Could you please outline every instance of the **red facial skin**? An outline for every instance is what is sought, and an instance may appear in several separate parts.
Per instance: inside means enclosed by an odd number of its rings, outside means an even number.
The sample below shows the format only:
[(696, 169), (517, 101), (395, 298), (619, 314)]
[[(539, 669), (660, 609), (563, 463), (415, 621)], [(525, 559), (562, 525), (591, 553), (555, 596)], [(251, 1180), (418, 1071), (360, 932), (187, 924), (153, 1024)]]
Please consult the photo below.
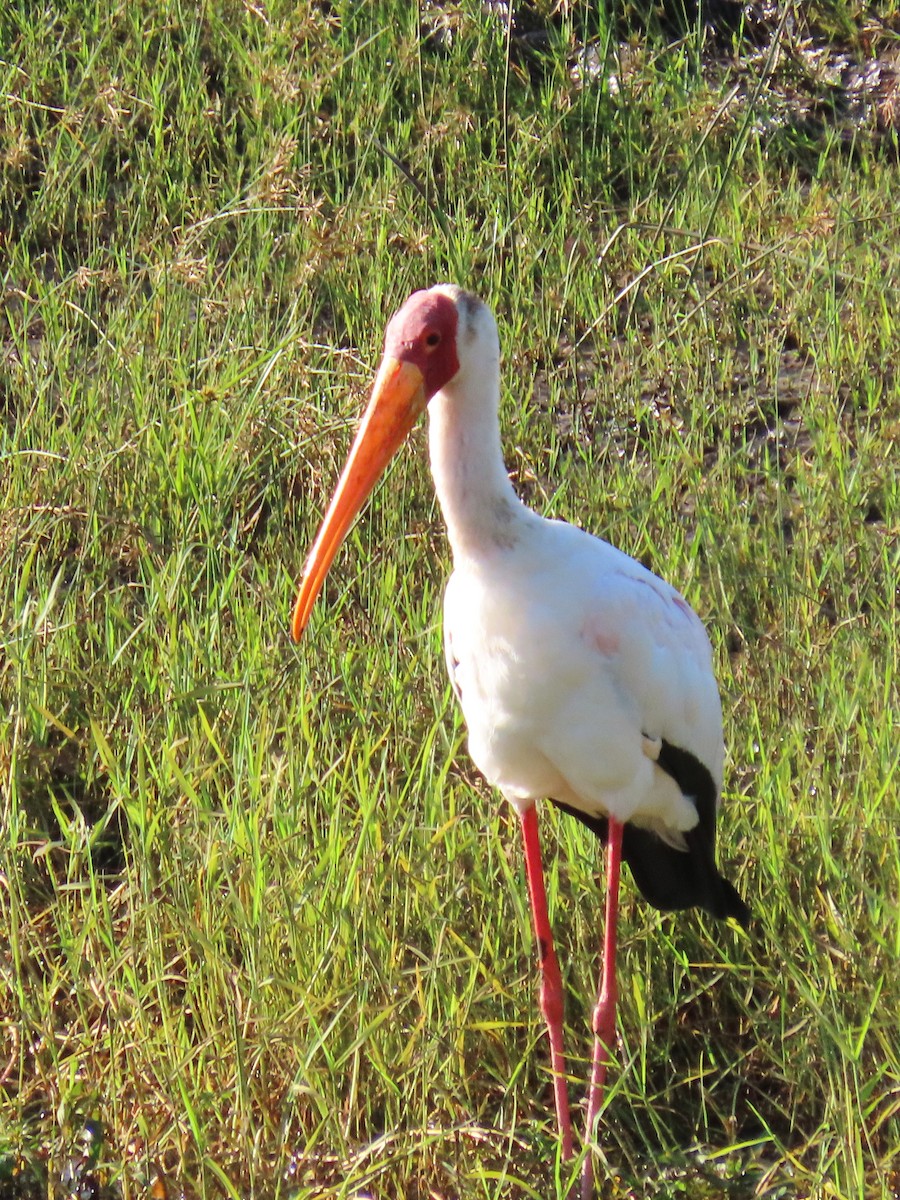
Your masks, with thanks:
[(384, 355), (415, 365), (423, 375), (425, 399), (429, 400), (456, 375), (459, 369), (457, 350), (458, 314), (455, 302), (443, 293), (428, 291), (416, 291), (392, 318), (386, 329)]

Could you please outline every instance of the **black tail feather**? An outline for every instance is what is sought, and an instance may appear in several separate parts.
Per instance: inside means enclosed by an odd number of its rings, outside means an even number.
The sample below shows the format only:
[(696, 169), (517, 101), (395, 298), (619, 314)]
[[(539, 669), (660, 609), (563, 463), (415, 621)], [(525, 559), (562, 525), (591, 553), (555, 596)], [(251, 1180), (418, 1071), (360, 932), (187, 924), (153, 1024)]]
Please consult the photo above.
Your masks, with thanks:
[[(683, 835), (687, 849), (677, 849), (661, 839), (655, 832), (626, 822), (623, 833), (622, 855), (630, 869), (636, 885), (650, 904), (663, 911), (680, 910), (696, 906), (718, 918), (732, 918), (745, 927), (749, 924), (751, 912), (734, 887), (718, 871), (715, 860), (716, 789), (710, 773), (695, 756), (664, 741), (656, 764), (674, 779), (686, 797), (696, 805), (699, 820), (695, 827)], [(554, 804), (577, 819), (606, 843), (608, 834), (607, 817), (586, 813), (554, 800)]]

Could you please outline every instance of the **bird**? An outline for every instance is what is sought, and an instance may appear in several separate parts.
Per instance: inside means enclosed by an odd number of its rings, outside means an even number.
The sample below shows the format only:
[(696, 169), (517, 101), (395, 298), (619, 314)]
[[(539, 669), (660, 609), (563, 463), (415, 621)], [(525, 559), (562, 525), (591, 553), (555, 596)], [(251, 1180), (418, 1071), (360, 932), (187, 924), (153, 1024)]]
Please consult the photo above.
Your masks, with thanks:
[(615, 546), (566, 521), (542, 517), (518, 498), (504, 463), (499, 420), (501, 377), (498, 327), (490, 309), (477, 295), (448, 283), (411, 294), (387, 325), (382, 359), (345, 465), (302, 570), (291, 625), (294, 642), (300, 642), (322, 584), (344, 538), (384, 470), (419, 418), (428, 410), (430, 466), (454, 561), (443, 602), (444, 651), (450, 682), (466, 723), (469, 755), (485, 779), (509, 801), (520, 819), (526, 875), (541, 977), (539, 1002), (547, 1030), (561, 1158), (571, 1160), (575, 1154), (563, 1039), (563, 987), (547, 907), (537, 816), (537, 802), (547, 800), (591, 830), (606, 847), (607, 869), (601, 979), (592, 1018), (593, 1043), (580, 1183), (582, 1200), (594, 1195), (592, 1146), (616, 1039), (616, 945), (621, 861), (627, 864), (637, 888), (651, 905), (664, 912), (695, 907), (747, 927), (750, 909), (716, 865), (715, 838), (724, 767), (723, 717), (709, 639), (700, 618), (675, 588)]

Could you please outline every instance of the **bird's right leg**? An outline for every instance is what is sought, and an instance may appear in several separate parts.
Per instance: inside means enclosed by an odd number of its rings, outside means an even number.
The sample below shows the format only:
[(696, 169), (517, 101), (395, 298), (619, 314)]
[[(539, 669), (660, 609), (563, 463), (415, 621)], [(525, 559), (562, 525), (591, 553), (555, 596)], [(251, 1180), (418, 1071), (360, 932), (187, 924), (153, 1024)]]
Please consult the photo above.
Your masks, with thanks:
[(532, 805), (521, 816), (527, 880), (541, 970), (540, 1004), (549, 1035), (555, 1104), (563, 1159), (571, 1159), (573, 1152), (573, 1136), (568, 1101), (563, 1036), (564, 1001), (561, 977), (548, 916), (539, 838), (536, 807)]
[(615, 1046), (617, 993), (616, 966), (618, 901), (623, 833), (623, 823), (610, 814), (608, 820), (606, 916), (601, 984), (592, 1022), (595, 1036), (592, 1070), (588, 1096), (586, 1135), (587, 1155), (583, 1163), (581, 1200), (593, 1200), (595, 1195), (592, 1153), (590, 1148), (603, 1098), (606, 1072)]

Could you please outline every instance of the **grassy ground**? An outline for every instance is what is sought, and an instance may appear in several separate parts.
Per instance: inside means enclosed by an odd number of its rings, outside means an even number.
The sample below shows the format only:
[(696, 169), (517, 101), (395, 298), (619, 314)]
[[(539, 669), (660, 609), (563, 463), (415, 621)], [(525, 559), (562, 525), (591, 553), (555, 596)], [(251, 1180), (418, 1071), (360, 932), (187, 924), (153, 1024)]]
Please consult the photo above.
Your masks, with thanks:
[[(508, 466), (529, 502), (607, 536), (676, 582), (707, 620), (716, 649), (729, 749), (721, 855), (757, 915), (751, 934), (652, 912), (625, 886), (621, 1064), (604, 1118), (605, 1196), (890, 1197), (898, 1189), (900, 874), (897, 822), (900, 235), (896, 155), (867, 143), (850, 148), (826, 129), (763, 136), (750, 107), (704, 76), (702, 38), (634, 40), (615, 86), (574, 83), (567, 61), (588, 17), (578, 4), (531, 60), (474, 1), (456, 13), (452, 38), (426, 41), (408, 4), (68, 4), (8, 6), (0, 17), (0, 822), (0, 1195), (28, 1197), (96, 1185), (123, 1196), (548, 1198), (559, 1180), (517, 827), (470, 766), (440, 660), (439, 604), (449, 559), (417, 434), (347, 544), (300, 650), (287, 637), (294, 580), (343, 456), (389, 314), (413, 287), (448, 278), (477, 289), (498, 312), (505, 358), (503, 419)], [(598, 852), (579, 828), (546, 812), (546, 839), (559, 848), (548, 885), (566, 973), (574, 1095), (581, 1095), (599, 942)], [(856, 8), (818, 6), (852, 39)], [(619, 36), (591, 17), (601, 55)]]

